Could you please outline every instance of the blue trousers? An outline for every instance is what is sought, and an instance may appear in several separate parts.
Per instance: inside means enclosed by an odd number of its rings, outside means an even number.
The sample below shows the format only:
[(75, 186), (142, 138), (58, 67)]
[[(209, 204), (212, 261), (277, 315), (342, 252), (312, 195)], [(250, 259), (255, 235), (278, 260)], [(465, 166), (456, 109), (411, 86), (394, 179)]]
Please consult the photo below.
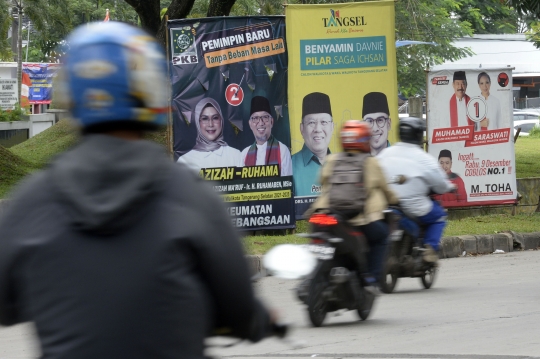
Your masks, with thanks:
[(424, 243), (432, 246), (434, 250), (439, 250), (439, 246), (446, 223), (447, 214), (437, 201), (433, 201), (433, 207), (429, 213), (425, 215), (418, 218), (419, 221), (427, 227), (424, 234)]
[(379, 220), (360, 227), (366, 238), (369, 244), (369, 252), (367, 256), (368, 272), (375, 278), (379, 278), (381, 274), (385, 258), (386, 253), (387, 239), (389, 234), (389, 230), (387, 224), (383, 220)]

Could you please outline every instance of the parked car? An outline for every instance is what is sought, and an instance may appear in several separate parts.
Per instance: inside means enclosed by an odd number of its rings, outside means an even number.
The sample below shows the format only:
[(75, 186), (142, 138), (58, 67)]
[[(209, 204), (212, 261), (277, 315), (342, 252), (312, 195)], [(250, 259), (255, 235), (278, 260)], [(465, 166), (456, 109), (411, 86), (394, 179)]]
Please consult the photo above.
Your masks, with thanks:
[(522, 109), (513, 109), (513, 112), (531, 112), (536, 113), (540, 115), (540, 108), (524, 108)]
[(516, 120), (514, 120), (513, 134), (515, 135), (516, 132), (519, 127), (521, 127), (521, 131), (518, 136), (528, 136), (530, 131), (535, 127), (540, 127), (540, 119), (537, 117), (536, 119)]
[(516, 121), (531, 120), (538, 120), (540, 117), (540, 112), (538, 112), (534, 110), (530, 110), (526, 111), (521, 110), (519, 111), (514, 111), (513, 114), (513, 118), (514, 124)]

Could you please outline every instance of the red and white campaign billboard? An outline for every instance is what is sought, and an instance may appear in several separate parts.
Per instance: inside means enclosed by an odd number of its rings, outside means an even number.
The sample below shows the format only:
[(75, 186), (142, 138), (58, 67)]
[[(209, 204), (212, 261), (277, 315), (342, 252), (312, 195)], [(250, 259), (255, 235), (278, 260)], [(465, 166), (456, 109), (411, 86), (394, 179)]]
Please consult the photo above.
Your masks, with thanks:
[(427, 122), (428, 152), (435, 157), (450, 179), (457, 187), (457, 192), (440, 196), (443, 206), (448, 207), (514, 203), (517, 195), (515, 169), (515, 158), (512, 127), (513, 122), (512, 111), (512, 82), (511, 69), (507, 68), (480, 69), (463, 68), (465, 69), (444, 69), (432, 71), (428, 74), (428, 105)]

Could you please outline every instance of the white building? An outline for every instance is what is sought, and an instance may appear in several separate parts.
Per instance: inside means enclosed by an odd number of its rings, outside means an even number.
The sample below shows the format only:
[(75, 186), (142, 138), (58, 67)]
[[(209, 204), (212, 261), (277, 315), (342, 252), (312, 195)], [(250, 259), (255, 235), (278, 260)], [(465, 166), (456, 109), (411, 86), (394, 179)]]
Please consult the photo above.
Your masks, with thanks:
[[(514, 100), (515, 102), (514, 107), (518, 108), (533, 107), (540, 107), (540, 50), (535, 47), (533, 43), (527, 40), (525, 34), (503, 34), (499, 35), (475, 35), (471, 37), (467, 37), (456, 40), (454, 44), (458, 47), (465, 48), (469, 48), (473, 51), (474, 55), (452, 62), (447, 62), (442, 65), (432, 68), (437, 69), (443, 66), (446, 68), (458, 67), (513, 67)], [(535, 98), (535, 100), (530, 100), (530, 98)]]

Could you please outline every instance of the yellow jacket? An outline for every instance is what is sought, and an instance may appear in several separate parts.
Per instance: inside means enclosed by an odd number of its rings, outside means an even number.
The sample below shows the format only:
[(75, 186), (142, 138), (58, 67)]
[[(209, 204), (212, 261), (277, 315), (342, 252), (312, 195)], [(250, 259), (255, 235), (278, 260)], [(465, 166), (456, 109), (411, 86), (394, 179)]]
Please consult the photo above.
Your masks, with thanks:
[[(364, 225), (384, 218), (383, 210), (387, 209), (388, 204), (398, 204), (398, 198), (388, 185), (386, 178), (379, 165), (378, 160), (374, 157), (368, 157), (364, 163), (364, 185), (367, 191), (367, 195), (364, 212), (349, 220), (350, 224), (356, 226)], [(321, 170), (321, 179), (322, 189), (321, 194), (304, 215), (309, 216), (318, 209), (329, 208), (329, 200), (328, 195), (331, 184), (328, 182), (333, 172), (333, 164), (336, 159), (337, 154), (332, 154), (327, 157)]]

